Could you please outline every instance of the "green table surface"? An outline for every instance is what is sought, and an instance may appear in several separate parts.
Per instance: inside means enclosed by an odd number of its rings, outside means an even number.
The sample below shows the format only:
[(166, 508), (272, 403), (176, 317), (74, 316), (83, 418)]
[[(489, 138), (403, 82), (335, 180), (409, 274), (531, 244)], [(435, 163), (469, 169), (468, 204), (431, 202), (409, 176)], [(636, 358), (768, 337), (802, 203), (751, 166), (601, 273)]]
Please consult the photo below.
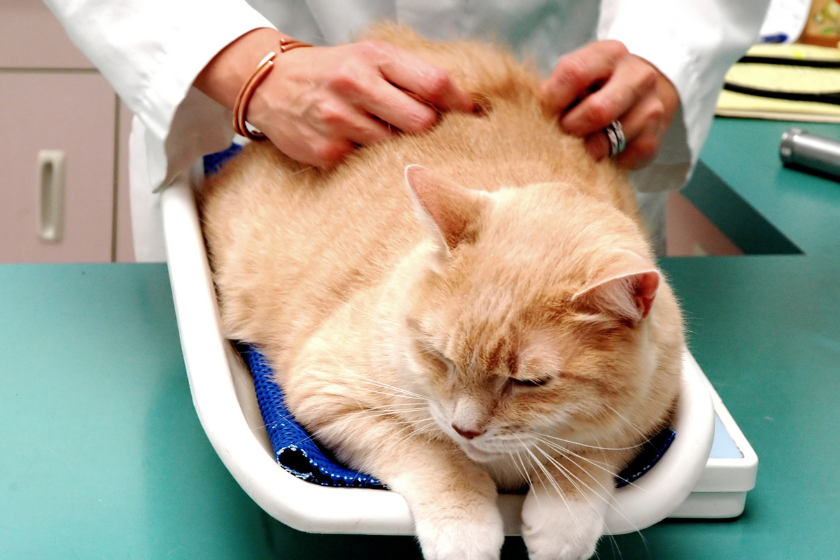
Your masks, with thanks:
[[(420, 558), (412, 538), (310, 535), (291, 530), (265, 515), (235, 483), (209, 445), (192, 407), (165, 265), (2, 265), (0, 274), (0, 559), (81, 558)], [(705, 171), (688, 189), (691, 200), (743, 245), (769, 255), (663, 259), (662, 264), (681, 298), (689, 321), (691, 349), (760, 457), (757, 486), (749, 493), (745, 515), (729, 521), (666, 521), (637, 534), (601, 540), (599, 558), (650, 559), (763, 559), (840, 558), (840, 429), (840, 184), (781, 168), (776, 153), (778, 138), (788, 123), (717, 120), (704, 153)], [(504, 558), (526, 558), (520, 539), (510, 538), (503, 549)], [(840, 137), (839, 126), (807, 127), (824, 135)], [(720, 199), (732, 204), (721, 212)]]

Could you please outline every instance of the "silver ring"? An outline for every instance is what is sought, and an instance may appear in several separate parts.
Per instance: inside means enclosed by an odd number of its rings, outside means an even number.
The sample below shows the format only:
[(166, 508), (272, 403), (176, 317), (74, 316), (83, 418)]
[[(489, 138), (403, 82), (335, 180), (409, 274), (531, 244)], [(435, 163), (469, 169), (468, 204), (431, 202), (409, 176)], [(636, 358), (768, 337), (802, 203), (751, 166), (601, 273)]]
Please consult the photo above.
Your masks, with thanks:
[(621, 123), (617, 120), (610, 123), (604, 130), (605, 133), (610, 143), (610, 148), (609, 157), (613, 157), (621, 153), (626, 148), (626, 140)]

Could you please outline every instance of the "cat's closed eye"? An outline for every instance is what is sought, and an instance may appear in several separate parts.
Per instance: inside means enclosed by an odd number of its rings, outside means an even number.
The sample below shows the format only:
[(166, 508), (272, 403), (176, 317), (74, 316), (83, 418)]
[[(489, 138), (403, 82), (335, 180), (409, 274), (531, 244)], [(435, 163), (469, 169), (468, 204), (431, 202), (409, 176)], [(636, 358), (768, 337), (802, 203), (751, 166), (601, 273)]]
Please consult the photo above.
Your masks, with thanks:
[(540, 387), (546, 385), (551, 379), (547, 377), (543, 378), (525, 379), (521, 379), (510, 377), (510, 382), (513, 386), (529, 388), (536, 387)]
[(428, 361), (438, 366), (442, 372), (446, 372), (448, 374), (452, 373), (455, 367), (451, 360), (449, 359), (431, 345), (420, 342), (418, 342), (419, 351)]

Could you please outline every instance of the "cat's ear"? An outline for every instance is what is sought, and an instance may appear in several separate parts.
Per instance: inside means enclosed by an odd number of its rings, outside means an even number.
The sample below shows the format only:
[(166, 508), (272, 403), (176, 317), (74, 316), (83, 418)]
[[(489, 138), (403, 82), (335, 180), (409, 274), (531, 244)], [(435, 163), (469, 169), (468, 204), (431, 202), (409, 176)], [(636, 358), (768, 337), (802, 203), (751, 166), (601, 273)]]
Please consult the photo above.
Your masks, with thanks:
[(615, 317), (629, 320), (634, 324), (648, 316), (660, 283), (660, 273), (650, 262), (638, 255), (629, 251), (620, 251), (600, 272), (572, 297), (573, 302), (581, 302), (602, 312)]
[(405, 180), (417, 217), (429, 234), (437, 243), (440, 255), (444, 258), (449, 256), (449, 252), (462, 242), (469, 233), (471, 226), (481, 211), (481, 207), (489, 201), (486, 193), (465, 188), (418, 165), (408, 165), (405, 170)]

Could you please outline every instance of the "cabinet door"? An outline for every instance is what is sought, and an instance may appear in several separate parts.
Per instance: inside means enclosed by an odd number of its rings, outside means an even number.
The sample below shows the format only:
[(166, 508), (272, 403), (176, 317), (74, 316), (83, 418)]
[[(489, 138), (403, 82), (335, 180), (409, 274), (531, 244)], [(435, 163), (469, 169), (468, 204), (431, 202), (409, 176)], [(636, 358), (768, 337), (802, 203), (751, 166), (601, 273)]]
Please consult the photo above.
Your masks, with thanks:
[(0, 67), (5, 68), (31, 69), (35, 68), (48, 69), (67, 68), (82, 69), (94, 69), (93, 65), (73, 45), (59, 22), (42, 2), (33, 0), (1, 0), (0, 5)]
[(670, 192), (668, 200), (666, 226), (666, 255), (671, 256), (709, 256), (740, 255), (744, 253), (684, 196), (678, 192)]
[[(0, 146), (0, 262), (107, 262), (112, 260), (114, 209), (116, 97), (103, 77), (93, 72), (72, 72), (36, 73), (8, 71), (0, 73), (0, 132), (3, 136)], [(59, 240), (46, 240), (39, 233), (39, 197), (43, 168), (38, 166), (39, 152), (45, 150), (63, 151), (65, 164), (63, 205), (59, 210), (63, 215), (63, 234)]]

